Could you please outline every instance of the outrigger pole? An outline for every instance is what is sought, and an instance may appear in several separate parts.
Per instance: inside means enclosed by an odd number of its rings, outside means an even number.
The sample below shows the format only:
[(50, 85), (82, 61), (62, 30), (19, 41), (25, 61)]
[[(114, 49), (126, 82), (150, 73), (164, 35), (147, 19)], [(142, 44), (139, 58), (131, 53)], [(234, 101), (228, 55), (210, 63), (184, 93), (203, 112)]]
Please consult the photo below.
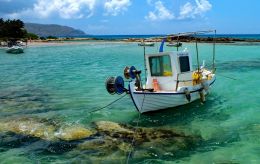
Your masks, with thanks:
[(198, 74), (200, 69), (199, 60), (199, 55), (198, 50), (197, 37), (195, 43), (196, 41), (196, 50), (197, 62), (198, 72)]
[(215, 32), (217, 30), (209, 30), (207, 31), (203, 31), (189, 32), (182, 33), (170, 34), (165, 35), (156, 37), (148, 37), (151, 39), (155, 38), (156, 39), (163, 39), (169, 37), (177, 37), (184, 36), (195, 35), (209, 33)]
[[(145, 58), (146, 54), (146, 47), (145, 49), (146, 45), (145, 44), (141, 46), (143, 46), (144, 62), (144, 66), (145, 76), (145, 82), (147, 79), (147, 74), (146, 61), (146, 56)], [(145, 38), (143, 38), (142, 42), (145, 43)]]
[(215, 30), (210, 30), (206, 31), (202, 31), (190, 32), (180, 33), (174, 34), (170, 34), (166, 35), (166, 37), (173, 36), (182, 36), (195, 35), (209, 33), (217, 31)]
[(177, 52), (178, 50), (178, 49), (179, 45), (178, 47), (179, 41), (179, 35), (177, 38)]
[(215, 52), (216, 38), (216, 30), (214, 30), (213, 44), (213, 56), (212, 63), (213, 61), (212, 66), (212, 70), (214, 74), (216, 70), (215, 65)]
[(144, 45), (143, 48), (144, 46), (144, 63), (145, 77), (145, 83), (147, 80), (147, 74), (146, 61), (146, 56), (145, 58), (146, 54), (146, 50)]

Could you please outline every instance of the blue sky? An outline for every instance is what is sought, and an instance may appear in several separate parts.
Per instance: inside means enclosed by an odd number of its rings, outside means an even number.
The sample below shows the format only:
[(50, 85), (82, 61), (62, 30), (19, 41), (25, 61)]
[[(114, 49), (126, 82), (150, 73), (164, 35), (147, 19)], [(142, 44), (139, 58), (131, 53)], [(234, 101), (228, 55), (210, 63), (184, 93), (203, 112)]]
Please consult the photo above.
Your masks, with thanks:
[(260, 7), (260, 0), (254, 0), (247, 1), (243, 0), (0, 0), (0, 15), (6, 19), (20, 19), (26, 22), (49, 24), (57, 24), (69, 26), (80, 29), (89, 34), (164, 34), (180, 32), (216, 29), (218, 33), (227, 34), (235, 34), (239, 33), (246, 34), (260, 34), (260, 19), (259, 15)]

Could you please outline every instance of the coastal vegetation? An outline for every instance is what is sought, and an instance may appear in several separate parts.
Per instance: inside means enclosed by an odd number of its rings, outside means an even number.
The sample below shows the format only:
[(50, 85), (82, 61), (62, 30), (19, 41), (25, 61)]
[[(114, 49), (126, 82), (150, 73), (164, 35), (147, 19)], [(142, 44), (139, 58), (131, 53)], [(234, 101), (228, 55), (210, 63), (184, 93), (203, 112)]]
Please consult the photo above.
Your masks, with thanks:
[(3, 45), (7, 45), (7, 42), (8, 44), (8, 45), (12, 45), (19, 40), (21, 40), (27, 42), (27, 40), (35, 40), (39, 39), (39, 36), (33, 33), (27, 32), (27, 31), (24, 27), (24, 22), (18, 19), (9, 20), (11, 19), (4, 20), (3, 18), (0, 18), (0, 41), (5, 41), (6, 43), (3, 43)]
[(18, 39), (22, 38), (26, 38), (27, 32), (24, 28), (24, 24), (21, 20), (17, 19), (12, 20), (8, 19), (9, 20), (5, 20), (1, 18), (0, 19), (0, 38), (4, 39), (8, 39), (13, 38), (13, 39), (18, 38)]
[(2, 18), (0, 18), (0, 40), (5, 41), (10, 41), (14, 42), (18, 40), (24, 40), (22, 41), (31, 40), (55, 40), (59, 39), (58, 36), (68, 36), (67, 39), (72, 39), (72, 36), (77, 35), (85, 35), (85, 33), (79, 30), (76, 30), (70, 27), (55, 25), (42, 25), (29, 23), (25, 23), (22, 21), (18, 19), (11, 20), (9, 19), (5, 20)]
[(37, 34), (31, 33), (27, 33), (26, 36), (26, 38), (33, 39), (31, 40), (35, 40), (39, 39), (39, 36), (35, 35)]

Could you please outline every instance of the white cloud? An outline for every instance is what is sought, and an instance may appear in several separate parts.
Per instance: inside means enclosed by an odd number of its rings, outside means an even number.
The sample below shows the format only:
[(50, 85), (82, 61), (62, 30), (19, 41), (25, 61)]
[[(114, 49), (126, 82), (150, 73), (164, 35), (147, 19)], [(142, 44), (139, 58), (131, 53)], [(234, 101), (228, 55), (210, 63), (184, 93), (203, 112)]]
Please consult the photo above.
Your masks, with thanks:
[(115, 16), (122, 12), (126, 11), (129, 6), (131, 5), (131, 1), (129, 0), (106, 0), (105, 4), (104, 2), (104, 7), (106, 11), (106, 15), (111, 15)]
[(33, 8), (31, 8), (25, 9), (21, 11), (8, 14), (6, 16), (10, 18), (14, 18), (29, 17), (46, 18), (50, 17), (52, 15), (58, 15), (62, 18), (67, 19), (76, 19), (85, 17), (89, 17), (93, 15), (96, 0), (48, 0), (50, 1), (42, 0), (37, 0), (37, 1), (34, 5), (33, 3)]
[(208, 11), (212, 8), (212, 5), (208, 2), (210, 1), (204, 0), (196, 0), (196, 4), (197, 6), (195, 10), (196, 15), (197, 14), (201, 14)]
[(190, 18), (188, 17), (193, 17), (194, 7), (190, 2), (187, 2), (186, 4), (180, 7), (179, 19)]
[[(162, 20), (170, 20), (175, 18), (173, 13), (172, 13), (165, 7), (161, 1), (157, 1), (156, 3), (155, 1), (155, 9), (152, 13), (151, 10), (146, 17), (145, 15), (145, 19), (153, 21)], [(150, 1), (146, 1), (150, 3), (152, 2)]]
[(155, 7), (155, 9), (154, 11), (150, 11), (145, 18), (146, 19), (151, 21), (164, 20), (169, 20), (178, 19), (178, 20), (191, 18), (193, 19), (199, 16), (203, 16), (203, 14), (210, 10), (211, 10), (212, 6), (208, 0), (192, 0), (186, 1), (186, 3), (182, 6), (180, 6), (179, 14), (176, 14), (179, 16), (175, 16), (174, 12), (171, 11), (167, 8), (166, 8), (161, 0), (157, 0), (155, 3), (154, 0), (146, 0), (147, 4)]
[(196, 4), (197, 5), (193, 5), (189, 2), (188, 2), (182, 6), (180, 7), (180, 11), (178, 19), (193, 18), (194, 18), (199, 15), (203, 15), (206, 12), (210, 10), (211, 10), (212, 6), (209, 2), (208, 0), (195, 0)]
[(34, 4), (34, 6), (33, 11), (43, 18), (47, 17), (54, 13), (58, 13), (58, 15), (62, 18), (66, 19), (75, 18), (80, 18), (85, 17), (83, 16), (89, 17), (93, 14), (93, 10), (95, 5), (95, 1), (97, 0), (52, 0), (48, 1), (42, 0), (38, 0), (36, 4)]

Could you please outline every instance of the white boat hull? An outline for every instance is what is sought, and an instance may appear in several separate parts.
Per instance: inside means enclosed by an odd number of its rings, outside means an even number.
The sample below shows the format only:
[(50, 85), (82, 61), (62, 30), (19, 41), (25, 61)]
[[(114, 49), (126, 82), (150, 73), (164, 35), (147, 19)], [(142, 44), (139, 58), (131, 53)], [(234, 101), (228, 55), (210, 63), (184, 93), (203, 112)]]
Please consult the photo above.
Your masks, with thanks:
[(17, 54), (25, 52), (24, 51), (22, 47), (18, 46), (14, 46), (9, 48), (5, 51), (8, 53)]
[(141, 113), (142, 113), (159, 110), (184, 105), (192, 102), (201, 98), (200, 93), (200, 92), (205, 96), (209, 93), (210, 87), (214, 82), (215, 81), (215, 77), (210, 80), (205, 81), (209, 87), (208, 90), (204, 89), (202, 85), (198, 85), (193, 87), (193, 90), (190, 91), (190, 101), (186, 98), (186, 94), (182, 91), (176, 92), (175, 91), (171, 92), (156, 92), (140, 91), (136, 91), (135, 88), (134, 82), (130, 82), (129, 87), (129, 93), (134, 104), (137, 110)]

